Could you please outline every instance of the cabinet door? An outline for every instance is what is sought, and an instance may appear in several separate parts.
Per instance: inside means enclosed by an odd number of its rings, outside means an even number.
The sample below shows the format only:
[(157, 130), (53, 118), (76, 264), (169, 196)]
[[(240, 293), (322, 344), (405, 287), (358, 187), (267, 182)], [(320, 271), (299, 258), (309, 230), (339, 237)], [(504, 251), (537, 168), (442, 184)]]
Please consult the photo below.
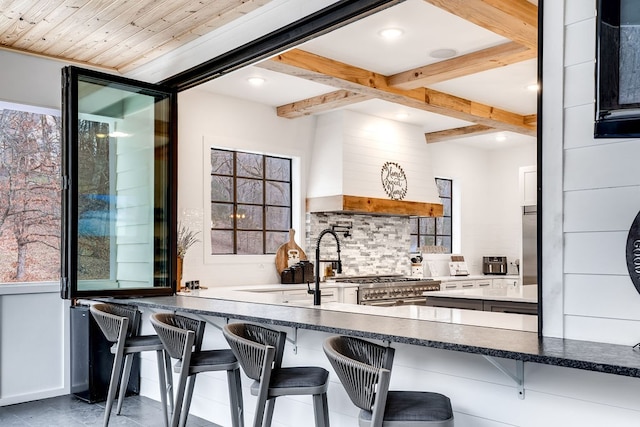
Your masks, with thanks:
[(521, 167), (519, 170), (519, 182), (520, 202), (521, 206), (530, 206), (537, 205), (537, 166), (531, 166)]
[(476, 287), (476, 283), (473, 281), (462, 281), (458, 282), (458, 288), (461, 289), (468, 289)]
[(440, 290), (452, 290), (457, 289), (459, 288), (458, 283), (459, 285), (459, 282), (453, 281), (445, 281), (440, 284)]
[[(283, 295), (282, 300), (283, 303), (309, 302), (313, 302), (313, 296), (303, 289), (304, 290), (299, 290), (283, 291), (282, 294)], [(333, 288), (326, 289), (321, 289), (321, 302), (334, 302), (338, 301), (337, 289)]]
[(494, 282), (490, 279), (484, 279), (480, 280), (476, 280), (475, 283), (475, 287), (480, 288), (491, 288), (492, 286), (492, 282)]
[(344, 303), (353, 304), (357, 304), (357, 288), (355, 287), (351, 287), (347, 288), (343, 288), (342, 291), (342, 297), (337, 301)]

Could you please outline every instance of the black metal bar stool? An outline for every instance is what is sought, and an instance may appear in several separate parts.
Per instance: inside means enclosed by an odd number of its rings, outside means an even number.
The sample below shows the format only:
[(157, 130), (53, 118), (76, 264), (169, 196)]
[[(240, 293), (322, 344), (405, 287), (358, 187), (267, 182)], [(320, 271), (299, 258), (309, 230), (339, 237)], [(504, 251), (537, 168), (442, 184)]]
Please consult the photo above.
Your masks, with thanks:
[(359, 420), (359, 427), (409, 427), (426, 426), (433, 427), (450, 427), (454, 425), (452, 408), (449, 398), (439, 393), (412, 391), (389, 391), (389, 384), (395, 349), (389, 347), (385, 347), (357, 338), (342, 336), (335, 336), (326, 339), (323, 345), (323, 349), (352, 402), (361, 409)]
[(286, 338), (286, 333), (269, 329), (258, 325), (241, 323), (234, 323), (223, 326), (223, 333), (246, 375), (254, 381), (250, 392), (258, 397), (253, 427), (270, 427), (276, 398), (280, 396), (291, 395), (312, 395), (316, 427), (329, 427), (329, 421), (326, 391), (328, 387), (328, 371), (320, 367), (281, 367), (283, 354)]
[(163, 407), (165, 426), (168, 426), (167, 395), (169, 395), (170, 405), (174, 406), (170, 391), (173, 379), (168, 375), (170, 367), (169, 358), (165, 356), (164, 346), (157, 335), (138, 335), (140, 324), (140, 313), (135, 307), (114, 304), (98, 303), (90, 306), (90, 311), (107, 340), (114, 343), (110, 350), (115, 356), (108, 391), (103, 426), (108, 426), (111, 412), (117, 389), (120, 383), (120, 389), (117, 406), (116, 415), (120, 414), (129, 379), (133, 358), (136, 353), (147, 351), (156, 351), (157, 356), (158, 372), (160, 387), (160, 394)]
[(179, 373), (179, 380), (176, 390), (176, 404), (171, 419), (171, 427), (185, 426), (189, 411), (195, 384), (196, 375), (201, 372), (226, 371), (229, 391), (232, 423), (233, 427), (240, 427), (244, 426), (243, 417), (243, 403), (239, 364), (231, 349), (203, 350), (201, 348), (204, 334), (205, 322), (171, 313), (157, 313), (150, 316), (150, 320), (166, 350), (171, 357), (179, 360), (175, 366), (175, 372)]

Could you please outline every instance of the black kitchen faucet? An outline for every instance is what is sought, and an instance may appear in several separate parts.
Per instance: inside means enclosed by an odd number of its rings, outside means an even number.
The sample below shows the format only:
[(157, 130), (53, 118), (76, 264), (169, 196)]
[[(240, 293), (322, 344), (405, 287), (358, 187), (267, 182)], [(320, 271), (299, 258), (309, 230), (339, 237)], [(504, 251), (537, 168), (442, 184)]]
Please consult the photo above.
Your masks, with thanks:
[[(320, 280), (320, 262), (328, 262), (337, 263), (337, 273), (342, 274), (342, 265), (340, 257), (340, 243), (336, 232), (331, 229), (326, 229), (321, 231), (317, 239), (315, 254), (315, 289), (308, 289), (308, 293), (313, 295), (313, 305), (320, 305), (321, 301)], [(322, 238), (327, 234), (331, 234), (335, 238), (337, 247), (337, 260), (320, 260), (320, 246)]]

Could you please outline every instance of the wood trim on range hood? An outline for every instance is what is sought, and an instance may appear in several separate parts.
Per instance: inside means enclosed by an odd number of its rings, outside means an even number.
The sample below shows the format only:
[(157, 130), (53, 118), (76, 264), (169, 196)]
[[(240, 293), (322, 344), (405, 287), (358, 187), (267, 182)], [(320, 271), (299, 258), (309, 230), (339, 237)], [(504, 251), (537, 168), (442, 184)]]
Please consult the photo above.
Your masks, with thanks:
[(336, 212), (359, 213), (381, 215), (424, 216), (436, 217), (443, 216), (443, 204), (374, 198), (344, 195), (306, 198), (306, 210), (311, 213), (328, 212)]

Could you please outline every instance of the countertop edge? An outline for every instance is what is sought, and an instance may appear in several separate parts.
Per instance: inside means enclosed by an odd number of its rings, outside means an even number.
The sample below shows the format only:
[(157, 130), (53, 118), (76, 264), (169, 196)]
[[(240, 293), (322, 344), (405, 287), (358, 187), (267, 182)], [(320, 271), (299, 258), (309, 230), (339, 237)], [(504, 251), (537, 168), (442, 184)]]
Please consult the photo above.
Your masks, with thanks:
[[(264, 304), (208, 298), (197, 298), (180, 296), (108, 300), (115, 302), (144, 307), (239, 320), (339, 334), (469, 353), (487, 356), (634, 377), (640, 377), (640, 352), (634, 351), (631, 346), (547, 337), (538, 337), (537, 333), (509, 330), (502, 330), (477, 326), (457, 325), (420, 320), (394, 319), (386, 318), (381, 326), (373, 327), (377, 322), (370, 321), (375, 315), (334, 312), (325, 312), (313, 308)], [(488, 338), (477, 339), (489, 334), (493, 343), (497, 341), (505, 345), (488, 345)], [(269, 311), (269, 315), (259, 313)], [(480, 341), (473, 344), (472, 340)]]

